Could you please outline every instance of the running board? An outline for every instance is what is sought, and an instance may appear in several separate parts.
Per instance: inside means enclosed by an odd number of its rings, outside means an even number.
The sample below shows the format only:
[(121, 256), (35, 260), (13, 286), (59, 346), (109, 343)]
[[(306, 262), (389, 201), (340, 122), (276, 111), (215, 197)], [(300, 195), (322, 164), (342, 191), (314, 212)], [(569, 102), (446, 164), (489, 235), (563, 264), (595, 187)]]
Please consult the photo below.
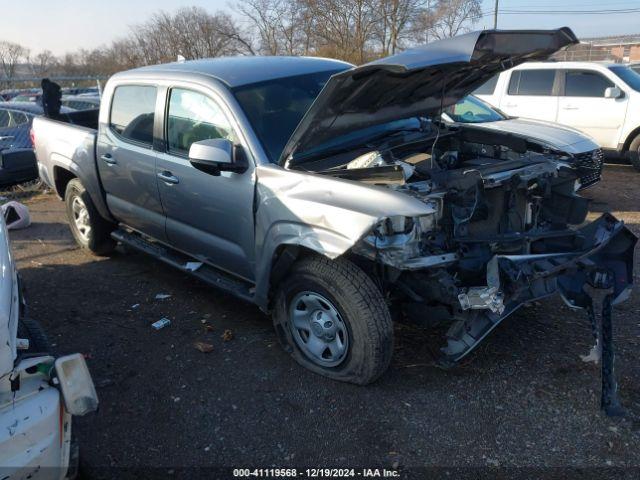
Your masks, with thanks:
[(219, 288), (246, 301), (253, 302), (254, 297), (252, 285), (248, 282), (239, 279), (229, 274), (204, 263), (196, 269), (193, 270), (186, 267), (188, 262), (200, 262), (196, 259), (158, 243), (146, 240), (140, 234), (128, 232), (121, 229), (111, 232), (111, 237), (117, 241), (152, 256), (161, 261), (198, 278), (209, 284)]

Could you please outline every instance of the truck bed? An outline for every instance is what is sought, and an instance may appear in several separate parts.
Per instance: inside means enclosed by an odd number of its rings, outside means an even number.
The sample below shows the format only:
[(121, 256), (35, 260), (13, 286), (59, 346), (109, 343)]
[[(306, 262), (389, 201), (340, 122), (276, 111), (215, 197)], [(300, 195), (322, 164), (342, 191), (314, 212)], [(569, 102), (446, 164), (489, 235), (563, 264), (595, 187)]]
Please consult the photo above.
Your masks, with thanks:
[(35, 117), (32, 126), (32, 135), (40, 178), (63, 198), (65, 194), (65, 189), (69, 179), (75, 177), (79, 178), (91, 197), (96, 207), (105, 218), (110, 218), (109, 214), (103, 199), (103, 194), (96, 163), (96, 141), (98, 130), (98, 110), (86, 110), (61, 115), (57, 118)]
[(98, 125), (99, 109), (93, 109), (89, 110), (83, 110), (61, 114), (57, 121), (96, 130), (98, 129)]

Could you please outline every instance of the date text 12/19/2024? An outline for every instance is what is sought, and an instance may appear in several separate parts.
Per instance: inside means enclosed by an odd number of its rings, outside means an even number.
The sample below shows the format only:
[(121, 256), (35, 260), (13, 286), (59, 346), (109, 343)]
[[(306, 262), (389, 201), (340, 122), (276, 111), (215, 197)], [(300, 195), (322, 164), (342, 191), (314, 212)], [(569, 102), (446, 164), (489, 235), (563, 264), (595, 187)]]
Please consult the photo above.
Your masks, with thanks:
[(252, 477), (265, 478), (358, 478), (400, 478), (400, 473), (394, 469), (378, 468), (364, 468), (360, 469), (346, 468), (310, 468), (306, 469), (284, 468), (267, 468), (247, 469), (239, 468), (233, 470), (233, 476), (237, 478), (248, 478)]

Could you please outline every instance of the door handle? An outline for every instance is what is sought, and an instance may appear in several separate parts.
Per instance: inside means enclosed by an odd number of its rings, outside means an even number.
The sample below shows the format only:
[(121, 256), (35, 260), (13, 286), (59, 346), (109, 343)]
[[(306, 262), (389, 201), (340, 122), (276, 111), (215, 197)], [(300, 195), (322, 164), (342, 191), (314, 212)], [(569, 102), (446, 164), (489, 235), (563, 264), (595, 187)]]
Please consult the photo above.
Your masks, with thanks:
[(579, 108), (580, 107), (569, 105), (562, 107), (563, 110), (578, 110)]
[(177, 184), (179, 183), (179, 179), (170, 172), (168, 171), (165, 171), (157, 173), (157, 177), (163, 181), (168, 184)]
[(509, 103), (504, 105), (507, 108), (514, 108), (518, 107), (518, 104)]
[(102, 160), (109, 165), (116, 165), (117, 163), (117, 162), (111, 155), (111, 154), (106, 153), (108, 154), (103, 154), (101, 157)]

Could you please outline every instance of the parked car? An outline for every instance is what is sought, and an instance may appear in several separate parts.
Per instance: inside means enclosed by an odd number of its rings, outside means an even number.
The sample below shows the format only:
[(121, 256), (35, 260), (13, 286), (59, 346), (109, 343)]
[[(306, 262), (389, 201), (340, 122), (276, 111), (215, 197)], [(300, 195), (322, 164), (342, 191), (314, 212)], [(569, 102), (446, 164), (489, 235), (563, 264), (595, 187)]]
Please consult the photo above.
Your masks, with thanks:
[(392, 312), (426, 326), (450, 324), (440, 362), (450, 366), (465, 356), (507, 316), (524, 304), (559, 292), (575, 309), (592, 305), (582, 286), (597, 272), (616, 272), (612, 297), (621, 302), (632, 283), (634, 235), (609, 213), (585, 225), (589, 202), (575, 193), (576, 171), (520, 136), (458, 124), (452, 129), (439, 120), (440, 108), (454, 104), (505, 67), (533, 59), (543, 59), (578, 40), (568, 28), (545, 31), (481, 31), (433, 43), (355, 68), (343, 62), (317, 58), (271, 57), (218, 58), (146, 67), (116, 74), (107, 82), (98, 116), (81, 128), (56, 119), (36, 118), (33, 125), (35, 148), (41, 177), (64, 199), (71, 230), (78, 244), (97, 254), (107, 254), (120, 241), (255, 304), (271, 314), (279, 340), (298, 363), (332, 379), (362, 384), (372, 382), (387, 369), (393, 350)]
[(99, 96), (100, 92), (97, 87), (70, 87), (62, 89), (63, 95), (78, 96)]
[(627, 156), (634, 166), (640, 171), (640, 75), (627, 65), (590, 62), (551, 62), (545, 63), (534, 62), (524, 64), (502, 73), (479, 88), (474, 94), (510, 115), (560, 123), (577, 129), (591, 136), (602, 147), (617, 154)]
[(72, 472), (77, 470), (78, 446), (72, 439), (72, 415), (83, 415), (96, 409), (98, 401), (92, 380), (83, 357), (77, 354), (56, 358), (40, 324), (28, 316), (22, 292), (20, 278), (11, 254), (4, 218), (0, 216), (0, 478), (53, 479), (73, 478)]
[[(32, 122), (35, 116), (44, 114), (41, 106), (30, 103), (20, 103), (6, 102), (0, 104), (0, 186), (8, 186), (38, 178), (38, 171), (30, 133)], [(65, 108), (64, 113), (71, 111)]]
[(577, 170), (579, 178), (578, 191), (600, 182), (604, 158), (602, 150), (591, 138), (577, 130), (556, 123), (511, 117), (472, 95), (465, 97), (455, 104), (447, 108), (443, 114), (443, 120), (453, 124), (460, 124), (486, 131), (507, 133), (525, 139), (532, 144), (536, 144), (540, 150)]
[(27, 92), (25, 93), (21, 93), (15, 96), (11, 100), (11, 102), (22, 103), (35, 103), (40, 104), (41, 102), (42, 92)]
[(67, 107), (74, 110), (83, 110), (98, 109), (100, 104), (100, 98), (96, 96), (68, 95), (64, 95), (66, 96), (62, 96), (61, 102), (63, 106)]

